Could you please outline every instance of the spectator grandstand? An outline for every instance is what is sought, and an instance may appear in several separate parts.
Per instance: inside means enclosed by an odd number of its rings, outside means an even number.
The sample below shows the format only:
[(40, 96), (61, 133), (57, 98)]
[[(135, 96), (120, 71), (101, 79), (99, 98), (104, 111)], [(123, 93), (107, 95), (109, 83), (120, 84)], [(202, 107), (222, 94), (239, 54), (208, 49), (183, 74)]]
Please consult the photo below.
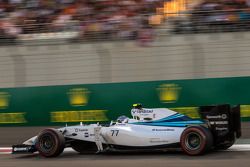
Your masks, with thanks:
[(14, 44), (20, 41), (40, 40), (47, 39), (52, 40), (65, 39), (71, 41), (122, 40), (134, 40), (139, 39), (144, 42), (151, 42), (153, 39), (155, 25), (159, 25), (165, 17), (168, 21), (173, 29), (166, 25), (166, 29), (176, 33), (193, 33), (216, 32), (239, 31), (247, 31), (250, 27), (250, 0), (0, 0), (0, 44)]
[(174, 19), (174, 33), (194, 33), (215, 32), (226, 32), (241, 31), (245, 31), (249, 30), (250, 26), (250, 0), (203, 0), (189, 11), (183, 13), (179, 15), (179, 17)]
[(136, 39), (138, 32), (144, 29), (152, 28), (149, 23), (149, 17), (155, 14), (157, 7), (162, 6), (163, 0), (0, 0), (0, 32), (1, 42), (14, 41), (18, 38), (25, 39), (34, 39), (38, 36), (41, 38), (55, 38), (56, 33), (61, 32), (74, 32), (67, 36), (79, 40), (92, 40), (97, 38), (100, 39), (110, 40), (115, 39)]

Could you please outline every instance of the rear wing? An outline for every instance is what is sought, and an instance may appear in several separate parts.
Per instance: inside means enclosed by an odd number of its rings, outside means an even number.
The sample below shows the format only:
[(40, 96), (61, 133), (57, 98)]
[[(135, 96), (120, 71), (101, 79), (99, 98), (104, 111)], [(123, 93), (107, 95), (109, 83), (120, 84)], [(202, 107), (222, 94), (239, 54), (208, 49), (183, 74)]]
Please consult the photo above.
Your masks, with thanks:
[(234, 137), (238, 138), (241, 137), (241, 122), (240, 109), (240, 105), (234, 106), (232, 107), (228, 104), (222, 104), (224, 105), (210, 106), (201, 106), (199, 109), (199, 113), (202, 119), (208, 122), (208, 123), (213, 134), (215, 138), (215, 139), (220, 140), (224, 138), (229, 138)]

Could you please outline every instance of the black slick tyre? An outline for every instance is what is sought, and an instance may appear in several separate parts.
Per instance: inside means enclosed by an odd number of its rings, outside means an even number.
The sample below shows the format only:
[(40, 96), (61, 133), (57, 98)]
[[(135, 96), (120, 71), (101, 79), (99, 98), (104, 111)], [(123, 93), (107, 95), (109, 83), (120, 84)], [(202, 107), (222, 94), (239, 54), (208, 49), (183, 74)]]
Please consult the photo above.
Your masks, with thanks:
[(65, 147), (65, 139), (63, 135), (58, 131), (55, 129), (46, 129), (42, 131), (41, 131), (37, 137), (36, 148), (38, 150), (39, 154), (45, 157), (56, 157), (60, 155), (63, 151)]
[(211, 148), (213, 145), (213, 138), (212, 134), (209, 129), (206, 128), (201, 126), (192, 126), (187, 128), (183, 131), (183, 132), (181, 136), (180, 142), (182, 150), (187, 154), (190, 155), (200, 155), (211, 149)]

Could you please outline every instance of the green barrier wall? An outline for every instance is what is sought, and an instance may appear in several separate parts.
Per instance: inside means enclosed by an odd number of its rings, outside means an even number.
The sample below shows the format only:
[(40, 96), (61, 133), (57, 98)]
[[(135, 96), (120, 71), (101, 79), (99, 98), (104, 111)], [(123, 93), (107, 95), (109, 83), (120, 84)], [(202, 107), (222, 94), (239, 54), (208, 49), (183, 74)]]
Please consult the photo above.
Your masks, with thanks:
[(121, 83), (95, 84), (70, 85), (64, 86), (27, 87), (23, 88), (7, 88), (0, 89), (0, 126), (33, 126), (62, 125), (66, 123), (73, 124), (77, 122), (102, 122), (116, 119), (120, 115), (130, 115), (131, 104), (139, 102), (143, 104), (147, 108), (167, 107), (186, 114), (194, 118), (198, 118), (197, 110), (197, 106), (228, 103), (234, 105), (241, 104), (242, 121), (248, 121), (250, 117), (250, 77), (237, 77), (235, 78), (201, 79), (189, 80), (179, 80)]

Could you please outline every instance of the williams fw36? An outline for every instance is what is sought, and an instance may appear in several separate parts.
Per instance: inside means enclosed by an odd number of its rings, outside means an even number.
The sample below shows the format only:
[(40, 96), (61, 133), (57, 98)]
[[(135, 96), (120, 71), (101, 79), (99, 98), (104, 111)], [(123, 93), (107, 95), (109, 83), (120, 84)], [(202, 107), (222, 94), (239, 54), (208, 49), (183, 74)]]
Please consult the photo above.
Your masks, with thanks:
[(188, 155), (200, 155), (205, 153), (210, 150), (226, 149), (232, 146), (237, 138), (241, 137), (240, 110), (240, 106), (231, 107), (230, 105), (204, 106), (198, 108), (201, 119), (194, 119), (166, 108), (142, 108), (141, 104), (134, 104), (131, 111), (132, 119), (122, 115), (115, 121), (107, 125), (93, 124), (86, 125), (81, 123), (75, 126), (68, 126), (57, 129), (53, 129), (51, 128), (42, 130), (40, 133), (21, 144), (12, 146), (12, 153), (33, 153), (38, 151), (41, 156), (48, 157), (55, 157), (60, 155), (66, 147), (70, 147), (80, 153), (97, 153), (114, 152), (137, 151), (156, 151), (160, 150), (164, 151), (176, 149), (180, 149)]

